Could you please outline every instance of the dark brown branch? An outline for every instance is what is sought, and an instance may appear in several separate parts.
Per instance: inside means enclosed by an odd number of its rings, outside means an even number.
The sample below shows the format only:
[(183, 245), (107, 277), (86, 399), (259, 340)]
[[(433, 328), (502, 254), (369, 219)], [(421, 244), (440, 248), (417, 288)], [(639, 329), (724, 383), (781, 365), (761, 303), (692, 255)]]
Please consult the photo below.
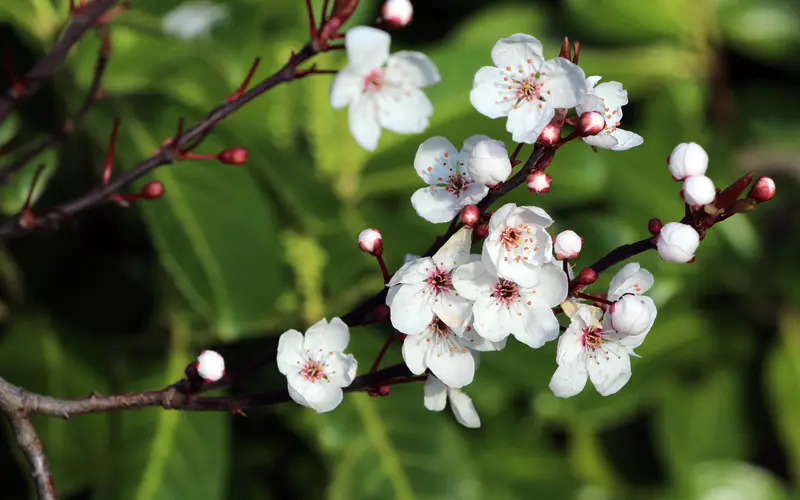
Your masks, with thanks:
[(56, 500), (57, 498), (48, 461), (41, 442), (24, 406), (24, 397), (27, 392), (8, 383), (0, 377), (0, 410), (4, 413), (10, 424), (18, 444), (28, 460), (33, 478), (35, 483), (38, 496), (40, 500)]
[[(300, 52), (293, 54), (285, 65), (271, 76), (241, 95), (237, 100), (222, 104), (210, 112), (200, 121), (184, 132), (178, 141), (177, 147), (183, 152), (198, 145), (200, 140), (206, 136), (221, 122), (236, 111), (257, 97), (279, 84), (307, 76), (299, 67), (323, 49), (315, 48), (316, 44), (310, 42)], [(144, 176), (160, 166), (173, 163), (172, 149), (164, 148), (107, 184), (97, 186), (93, 190), (78, 198), (55, 207), (36, 219), (36, 228), (50, 228), (57, 227), (58, 223), (79, 213), (110, 201), (110, 196), (118, 192), (129, 183)], [(22, 227), (19, 223), (19, 218), (15, 217), (8, 220), (0, 226), (0, 240), (23, 236), (33, 229)]]
[[(95, 65), (93, 79), (81, 105), (73, 117), (69, 120), (59, 129), (29, 148), (17, 159), (12, 163), (0, 169), (0, 185), (6, 184), (13, 178), (13, 174), (24, 167), (29, 162), (43, 152), (57, 145), (75, 131), (82, 122), (86, 115), (98, 99), (103, 76), (107, 67), (109, 55), (109, 46), (107, 40), (107, 34), (101, 33), (101, 47)], [(8, 154), (14, 148), (16, 140), (12, 139), (3, 153)]]
[(33, 67), (24, 77), (25, 91), (24, 95), (16, 96), (10, 88), (0, 96), (0, 125), (6, 118), (16, 106), (22, 98), (31, 96), (36, 93), (46, 80), (50, 78), (61, 64), (70, 50), (97, 22), (118, 0), (94, 0), (78, 13), (74, 14), (71, 21), (50, 52)]

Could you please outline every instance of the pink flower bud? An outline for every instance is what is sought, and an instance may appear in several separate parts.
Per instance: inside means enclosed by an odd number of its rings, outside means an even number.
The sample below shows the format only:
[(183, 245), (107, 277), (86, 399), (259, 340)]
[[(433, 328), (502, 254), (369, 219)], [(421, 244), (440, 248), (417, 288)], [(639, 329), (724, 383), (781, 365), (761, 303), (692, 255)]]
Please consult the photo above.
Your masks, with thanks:
[(547, 145), (553, 145), (557, 143), (560, 139), (561, 133), (561, 129), (555, 125), (551, 123), (546, 126), (543, 130), (539, 137), (538, 142)]
[(583, 238), (573, 231), (571, 230), (565, 230), (558, 234), (553, 241), (553, 245), (556, 256), (558, 260), (573, 259), (577, 258), (582, 248), (583, 242)]
[(210, 383), (220, 380), (225, 374), (225, 365), (224, 358), (217, 352), (210, 350), (202, 350), (197, 359), (196, 366), (196, 370), (199, 376), (205, 380), (205, 382)]
[(584, 137), (598, 135), (605, 127), (605, 119), (602, 114), (596, 111), (587, 111), (580, 115), (580, 118), (578, 128), (579, 134)]
[(467, 205), (461, 210), (460, 217), (461, 220), (464, 225), (473, 229), (479, 221), (481, 216), (480, 209), (475, 205)]
[(683, 198), (690, 206), (697, 207), (707, 205), (713, 202), (716, 196), (716, 190), (712, 180), (704, 175), (695, 175), (685, 179), (682, 192)]
[(413, 6), (409, 0), (387, 0), (382, 7), (382, 16), (385, 22), (396, 27), (403, 27), (410, 23), (413, 17)]
[(512, 169), (508, 153), (503, 142), (490, 139), (486, 139), (478, 142), (474, 145), (469, 155), (467, 166), (469, 174), (473, 181), (488, 186), (494, 186), (503, 182), (508, 178), (511, 173)]
[(598, 278), (598, 274), (594, 269), (590, 268), (585, 268), (580, 271), (578, 278), (578, 282), (582, 285), (587, 286), (593, 284)]
[(756, 202), (761, 203), (771, 200), (774, 196), (776, 191), (776, 186), (774, 180), (769, 177), (764, 176), (757, 179), (750, 192), (749, 197), (754, 199)]
[(527, 176), (526, 181), (529, 190), (534, 193), (541, 194), (549, 192), (550, 187), (552, 180), (551, 176), (542, 171), (537, 170)]
[(648, 297), (632, 295), (623, 295), (618, 301), (611, 305), (609, 312), (612, 327), (618, 332), (625, 335), (639, 335), (648, 331), (655, 320), (656, 310), (652, 300)]
[(651, 234), (655, 235), (659, 234), (663, 226), (662, 222), (657, 218), (653, 218), (648, 221), (648, 229)]
[(165, 191), (165, 187), (161, 182), (157, 181), (151, 181), (143, 186), (140, 192), (141, 197), (147, 199), (155, 199), (159, 198), (163, 195)]
[(379, 386), (378, 393), (381, 397), (385, 397), (388, 396), (391, 392), (391, 386), (386, 384)]
[(227, 164), (236, 165), (241, 165), (245, 163), (248, 157), (248, 152), (244, 148), (236, 147), (221, 152), (217, 156), (220, 162)]
[(473, 242), (479, 241), (481, 239), (485, 238), (488, 234), (489, 228), (487, 223), (481, 223), (476, 225), (473, 232)]
[(657, 242), (657, 249), (660, 257), (665, 261), (679, 263), (686, 263), (693, 260), (695, 252), (699, 246), (700, 238), (696, 230), (688, 225), (675, 222), (671, 222), (664, 225), (659, 234)]
[(695, 143), (680, 143), (672, 152), (668, 158), (668, 165), (671, 175), (676, 181), (680, 181), (692, 176), (705, 175), (708, 164), (708, 156), (706, 152), (702, 147)]
[(359, 232), (358, 239), (358, 244), (361, 250), (376, 257), (382, 255), (383, 248), (382, 247), (382, 236), (379, 230), (372, 228)]

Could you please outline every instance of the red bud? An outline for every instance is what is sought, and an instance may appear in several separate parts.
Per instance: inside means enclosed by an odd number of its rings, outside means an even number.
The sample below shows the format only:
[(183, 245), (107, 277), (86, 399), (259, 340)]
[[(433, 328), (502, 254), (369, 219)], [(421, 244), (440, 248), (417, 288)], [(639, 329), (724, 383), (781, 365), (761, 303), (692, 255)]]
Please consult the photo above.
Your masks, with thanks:
[(648, 223), (648, 228), (649, 232), (655, 236), (659, 234), (663, 226), (662, 222), (657, 218), (651, 218)]
[(467, 205), (461, 210), (460, 217), (465, 226), (472, 228), (479, 222), (481, 214), (479, 208), (475, 205)]
[(161, 182), (157, 181), (151, 181), (144, 185), (140, 192), (141, 197), (147, 199), (156, 199), (162, 197), (165, 191), (165, 187)]
[(248, 157), (248, 152), (244, 148), (236, 147), (223, 151), (217, 155), (218, 160), (223, 163), (235, 165), (241, 165), (245, 163)]

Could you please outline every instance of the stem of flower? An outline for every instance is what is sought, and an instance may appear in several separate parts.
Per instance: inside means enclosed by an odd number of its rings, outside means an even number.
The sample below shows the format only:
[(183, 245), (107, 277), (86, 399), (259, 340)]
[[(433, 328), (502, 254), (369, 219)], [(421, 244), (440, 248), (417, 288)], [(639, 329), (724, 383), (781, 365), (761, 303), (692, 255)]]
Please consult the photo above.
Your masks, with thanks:
[(420, 376), (416, 376), (403, 378), (399, 378), (390, 380), (381, 385), (395, 385), (407, 383), (419, 382), (423, 382), (427, 380), (428, 375), (424, 375)]
[(393, 332), (386, 341), (379, 352), (369, 372), (369, 373), (373, 373), (377, 371), (380, 364), (387, 350), (390, 345), (396, 338)]
[(517, 158), (524, 144), (525, 143), (518, 143), (510, 158), (511, 163), (514, 164), (517, 160)]
[(384, 283), (387, 284), (389, 283), (391, 277), (382, 255), (377, 255), (376, 257), (381, 268), (382, 274), (383, 272)]
[(577, 298), (593, 301), (599, 303), (605, 304), (610, 306), (614, 304), (613, 302), (605, 298), (589, 294), (585, 294), (580, 292), (574, 292), (573, 295)]

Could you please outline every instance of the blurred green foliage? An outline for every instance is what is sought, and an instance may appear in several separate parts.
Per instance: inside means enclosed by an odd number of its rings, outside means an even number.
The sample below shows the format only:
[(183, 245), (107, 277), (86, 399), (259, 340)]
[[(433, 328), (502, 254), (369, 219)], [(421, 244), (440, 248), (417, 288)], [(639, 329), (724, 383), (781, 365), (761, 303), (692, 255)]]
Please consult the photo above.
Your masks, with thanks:
[[(456, 144), (476, 132), (507, 140), (503, 120), (490, 121), (473, 110), (467, 98), (475, 70), (490, 62), (489, 52), (496, 39), (521, 31), (539, 37), (552, 58), (564, 33), (582, 41), (581, 65), (588, 73), (623, 82), (630, 96), (623, 126), (644, 136), (645, 145), (625, 153), (598, 152), (575, 142), (559, 152), (552, 166), (553, 192), (536, 198), (523, 190), (509, 200), (541, 206), (555, 216), (558, 230), (571, 227), (588, 241), (579, 263), (585, 266), (618, 245), (643, 237), (649, 217), (677, 220), (684, 212), (663, 160), (679, 141), (698, 141), (710, 152), (710, 174), (720, 187), (749, 170), (777, 178), (779, 197), (747, 217), (737, 216), (709, 232), (693, 265), (667, 265), (650, 254), (637, 259), (655, 274), (659, 318), (634, 363), (634, 378), (619, 394), (603, 399), (590, 388), (569, 401), (555, 398), (546, 387), (554, 368), (555, 345), (533, 351), (512, 341), (505, 351), (484, 356), (474, 384), (467, 388), (482, 418), (481, 430), (461, 429), (450, 414), (425, 411), (419, 385), (398, 385), (386, 399), (350, 394), (338, 410), (324, 416), (291, 404), (248, 412), (247, 418), (146, 410), (61, 419), (36, 419), (63, 499), (375, 498), (784, 499), (796, 493), (800, 475), (800, 277), (797, 211), (800, 123), (795, 93), (800, 81), (800, 6), (790, 0), (586, 0), (503, 2), (444, 0), (417, 3), (414, 24), (396, 34), (392, 47), (425, 51), (439, 67), (444, 81), (427, 91), (436, 109), (429, 130), (417, 137), (385, 133), (374, 155), (359, 149), (346, 128), (346, 112), (328, 106), (329, 76), (316, 76), (276, 88), (221, 124), (199, 150), (207, 153), (238, 145), (250, 151), (246, 168), (196, 162), (161, 168), (137, 185), (157, 178), (167, 187), (164, 198), (125, 210), (111, 205), (86, 214), (53, 233), (35, 233), (0, 250), (0, 375), (31, 390), (63, 398), (163, 387), (181, 377), (183, 369), (201, 347), (219, 348), (233, 365), (274, 346), (280, 332), (339, 314), (383, 286), (374, 262), (355, 248), (354, 235), (367, 226), (382, 229), (390, 267), (399, 266), (405, 253), (421, 253), (444, 228), (425, 223), (410, 208), (409, 195), (422, 185), (411, 166), (418, 143), (431, 135), (444, 135)], [(307, 40), (303, 1), (228, 0), (230, 16), (207, 35), (185, 43), (160, 32), (161, 19), (178, 1), (141, 0), (111, 25), (113, 53), (104, 85), (106, 96), (87, 117), (83, 131), (59, 149), (34, 161), (0, 192), (0, 209), (8, 215), (20, 209), (37, 163), (49, 166), (36, 197), (38, 211), (80, 194), (98, 182), (113, 117), (123, 118), (114, 168), (129, 169), (174, 132), (179, 116), (192, 124), (236, 88), (257, 54), (263, 58), (257, 77), (269, 74)], [(32, 138), (54, 128), (75, 110), (91, 80), (98, 39), (90, 35), (78, 45), (52, 83), (0, 128), (0, 141), (20, 132)], [(0, 5), (0, 40), (12, 46), (16, 68), (27, 68), (50, 46), (66, 16), (68, 0), (4, 0)], [(8, 438), (0, 449), (0, 478), (5, 498), (26, 498), (30, 491), (24, 462)], [(387, 332), (366, 328), (353, 330), (352, 348), (365, 373)], [(259, 391), (286, 383), (270, 366), (241, 390)], [(380, 2), (363, 0), (353, 23), (371, 23)], [(340, 67), (343, 53), (320, 56), (320, 67)], [(385, 363), (398, 362), (400, 352), (391, 349)]]

